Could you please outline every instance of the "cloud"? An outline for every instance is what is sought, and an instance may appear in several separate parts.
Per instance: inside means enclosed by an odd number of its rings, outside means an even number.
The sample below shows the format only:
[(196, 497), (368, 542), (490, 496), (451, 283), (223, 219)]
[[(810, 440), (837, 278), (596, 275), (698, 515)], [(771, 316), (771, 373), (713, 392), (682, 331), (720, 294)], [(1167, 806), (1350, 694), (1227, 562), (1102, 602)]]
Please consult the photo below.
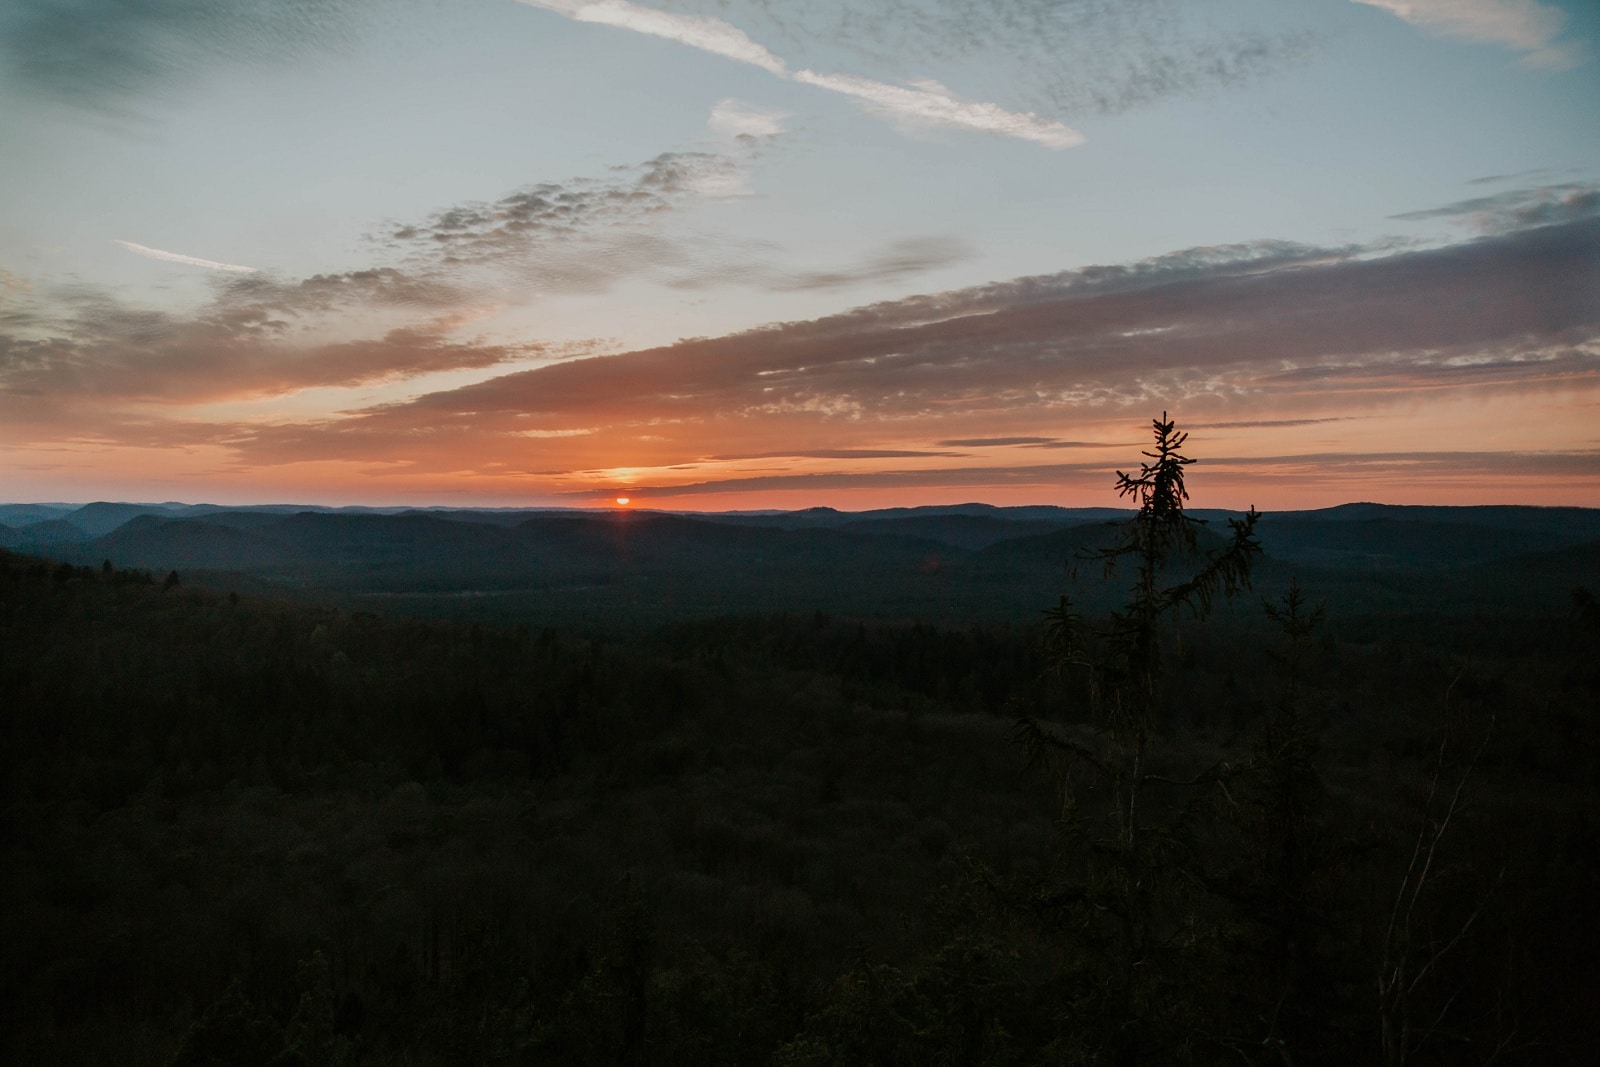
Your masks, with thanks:
[(533, 242), (575, 238), (633, 223), (681, 207), (684, 202), (724, 188), (741, 164), (728, 156), (709, 152), (679, 151), (660, 154), (637, 167), (616, 169), (610, 179), (577, 178), (558, 183), (541, 183), (521, 189), (493, 202), (466, 202), (437, 212), (421, 222), (394, 225), (379, 236), (393, 246), (426, 252), (451, 262), (474, 262), (524, 254)]
[(662, 223), (705, 202), (747, 195), (749, 167), (783, 127), (772, 115), (725, 99), (712, 113), (738, 144), (730, 153), (692, 150), (665, 152), (637, 166), (615, 167), (602, 177), (581, 177), (524, 187), (493, 202), (467, 201), (439, 210), (419, 221), (389, 223), (371, 239), (380, 247), (401, 257), (410, 274), (462, 290), (495, 295), (519, 286), (554, 292), (601, 292), (624, 278), (649, 277), (675, 289), (696, 290), (732, 285), (778, 292), (835, 290), (905, 279), (973, 258), (977, 251), (959, 238), (935, 235), (896, 239), (855, 263), (824, 269), (793, 269), (772, 262), (773, 246), (725, 235), (671, 233)]
[(1336, 416), (1334, 417), (1249, 420), (1196, 423), (1190, 424), (1192, 429), (1244, 429), (1296, 427), (1350, 421), (1361, 416)]
[(941, 446), (969, 448), (1027, 445), (1040, 445), (1053, 443), (1053, 439), (1045, 437), (1021, 436), (1003, 437), (947, 440), (938, 442)]
[(868, 283), (884, 283), (902, 280), (973, 258), (977, 253), (967, 241), (947, 236), (927, 236), (893, 241), (856, 264), (825, 270), (793, 270), (758, 261), (725, 263), (668, 279), (667, 284), (676, 288), (699, 289), (715, 285), (737, 284), (775, 292), (791, 292), (841, 290)]
[(1472, 198), (1439, 207), (1396, 215), (1391, 218), (1408, 221), (1443, 219), (1460, 220), (1478, 232), (1492, 234), (1510, 232), (1535, 226), (1575, 221), (1600, 215), (1600, 182), (1561, 184), (1511, 190), (1487, 196)]
[(1035, 142), (1057, 150), (1083, 144), (1082, 135), (1057, 121), (1043, 119), (1032, 113), (1009, 112), (995, 104), (957, 100), (944, 86), (929, 80), (921, 80), (910, 86), (897, 86), (854, 75), (821, 74), (801, 69), (792, 76), (795, 81), (855, 98), (871, 113), (887, 118), (902, 128), (912, 130), (941, 127), (996, 134)]
[[(120, 406), (131, 404), (173, 405), (284, 394), (310, 388), (394, 381), (447, 370), (480, 369), (534, 355), (560, 355), (550, 346), (487, 344), (456, 336), (475, 314), (471, 296), (442, 283), (416, 278), (391, 267), (283, 280), (261, 272), (222, 275), (213, 285), (211, 300), (191, 313), (176, 313), (127, 304), (110, 290), (85, 285), (61, 286), (31, 294), (0, 318), (0, 404), (34, 426), (53, 421), (118, 422)], [(370, 334), (348, 338), (353, 322)]]
[[(1247, 481), (1255, 492), (1268, 488), (1273, 477), (1356, 483), (1371, 489), (1388, 484), (1416, 487), (1422, 480), (1469, 482), (1487, 479), (1586, 479), (1600, 475), (1600, 450), (1454, 450), (1415, 452), (1350, 452), (1203, 458), (1204, 473), (1213, 487), (1220, 481)], [(636, 499), (661, 500), (770, 492), (832, 494), (842, 491), (883, 490), (979, 489), (989, 491), (1027, 489), (1054, 495), (1066, 488), (1105, 489), (1112, 473), (1127, 462), (1109, 459), (1099, 462), (1018, 466), (946, 467), (767, 474), (690, 482), (633, 482), (627, 487)], [(615, 491), (609, 488), (583, 488), (556, 494), (570, 498), (606, 499)]]
[(388, 223), (370, 239), (382, 250), (400, 256), (409, 272), (488, 294), (502, 294), (516, 288), (556, 292), (600, 292), (623, 278), (654, 274), (683, 278), (739, 249), (740, 241), (661, 232), (661, 221), (705, 202), (749, 195), (748, 170), (771, 138), (745, 134), (730, 153), (694, 150), (664, 152), (636, 166), (612, 167), (605, 175), (525, 186), (494, 201), (467, 201), (444, 208), (418, 221)]
[(1353, 0), (1358, 3), (1382, 9), (1409, 23), (1439, 34), (1468, 41), (1501, 45), (1521, 52), (1528, 65), (1552, 69), (1566, 69), (1583, 63), (1587, 59), (1586, 41), (1558, 41), (1567, 20), (1566, 13), (1554, 5), (1532, 0)]
[[(1029, 487), (1057, 490), (1064, 484), (1092, 484), (1093, 480), (1115, 469), (1110, 460), (1104, 463), (1038, 465), (1023, 467), (952, 467), (776, 474), (726, 478), (688, 483), (638, 483), (628, 487), (633, 494), (654, 499), (770, 491), (832, 493), (840, 490), (964, 488), (987, 489)], [(577, 489), (557, 494), (569, 497), (607, 497), (606, 489)]]
[(709, 461), (724, 461), (728, 462), (778, 458), (799, 459), (874, 459), (897, 458), (959, 458), (963, 453), (947, 451), (909, 450), (897, 449), (825, 448), (804, 450), (784, 450), (747, 454), (719, 455), (707, 457)]
[(895, 85), (855, 75), (820, 73), (805, 69), (791, 70), (785, 61), (724, 20), (645, 7), (622, 0), (519, 0), (522, 4), (550, 11), (578, 21), (606, 25), (671, 40), (724, 58), (758, 67), (776, 76), (856, 99), (868, 112), (888, 118), (904, 129), (943, 127), (1015, 137), (1058, 149), (1082, 144), (1082, 136), (1061, 123), (1032, 114), (1008, 111), (997, 104), (961, 101), (936, 82), (920, 80), (908, 85)]
[(406, 378), (446, 370), (487, 367), (529, 355), (537, 346), (486, 345), (452, 340), (448, 322), (394, 328), (374, 338), (343, 341), (309, 341), (281, 335), (272, 322), (237, 328), (219, 320), (180, 320), (157, 313), (127, 309), (108, 301), (97, 306), (83, 306), (61, 334), (32, 340), (0, 333), (0, 396), (45, 397), (64, 407), (115, 405), (120, 402), (186, 403), (282, 394), (313, 387), (344, 386)]
[(742, 31), (720, 19), (674, 13), (646, 7), (621, 0), (517, 0), (527, 5), (551, 11), (578, 21), (625, 29), (670, 40), (719, 56), (758, 67), (781, 76), (787, 73), (783, 60), (752, 40)]
[(896, 241), (853, 264), (827, 271), (784, 270), (763, 259), (773, 249), (707, 235), (654, 233), (656, 220), (722, 194), (769, 138), (743, 134), (734, 152), (665, 152), (637, 166), (613, 168), (601, 176), (525, 187), (493, 202), (468, 202), (443, 209), (416, 223), (391, 223), (374, 241), (404, 264), (294, 278), (119, 240), (116, 244), (139, 255), (214, 270), (209, 301), (188, 312), (157, 310), (128, 303), (110, 289), (79, 284), (37, 290), (5, 274), (0, 320), (0, 408), (27, 416), (11, 426), (58, 427), (81, 417), (102, 425), (123, 425), (126, 405), (176, 405), (281, 395), (307, 389), (394, 382), (445, 371), (479, 370), (518, 360), (563, 358), (592, 352), (594, 346), (491, 343), (463, 334), (470, 323), (533, 288), (601, 292), (623, 278), (646, 276), (687, 289), (736, 282), (774, 289), (837, 289), (910, 277), (969, 257), (972, 249), (951, 238), (929, 237)]
[[(1373, 405), (1464, 390), (1485, 397), (1509, 397), (1525, 390), (1600, 390), (1600, 220), (1588, 219), (1433, 248), (1374, 253), (1371, 249), (1317, 249), (1274, 243), (1188, 250), (1141, 263), (1085, 269), (863, 307), (840, 315), (627, 353), (572, 360), (317, 423), (265, 429), (236, 445), (247, 463), (273, 463), (314, 456), (416, 462), (463, 470), (485, 454), (501, 455), (504, 435), (520, 427), (599, 427), (613, 451), (655, 455), (661, 464), (771, 451), (776, 438), (793, 454), (846, 446), (883, 449), (917, 434), (929, 439), (968, 425), (981, 432), (942, 440), (949, 447), (975, 447), (982, 440), (1011, 440), (1023, 447), (1085, 447), (1036, 430), (1065, 421), (1101, 426), (1163, 405), (1203, 413), (1316, 408), (1362, 414)], [(421, 458), (414, 435), (425, 426), (437, 451)], [(984, 427), (1020, 430), (1001, 437)], [(708, 439), (734, 445), (708, 449)]]
[(943, 446), (960, 447), (983, 447), (1014, 446), (1028, 448), (1053, 449), (1092, 449), (1109, 447), (1116, 443), (1063, 440), (1048, 437), (1028, 436), (1000, 437), (951, 440), (938, 442)]
[(1115, 114), (1171, 97), (1185, 97), (1250, 83), (1304, 59), (1316, 44), (1316, 36), (1303, 30), (1258, 24), (1228, 30), (1203, 13), (1204, 0), (1141, 0), (1137, 3), (1084, 0), (880, 0), (868, 5), (827, 0), (664, 0), (664, 6), (690, 13), (711, 10), (760, 29), (762, 37), (780, 41), (790, 57), (843, 50), (870, 68), (890, 74), (893, 81), (912, 84), (931, 67), (950, 71), (952, 77), (976, 67), (1007, 72), (1009, 94), (1040, 110), (1067, 114)]
[(339, 48), (358, 31), (367, 0), (69, 0), (9, 0), (0, 19), (0, 56), (20, 89), (104, 114), (126, 114), (140, 96), (185, 84), (210, 62), (279, 62), (296, 55)]
[(773, 138), (783, 133), (786, 112), (763, 108), (731, 98), (725, 98), (714, 105), (708, 123), (712, 131), (729, 138)]
[[(483, 297), (440, 266), (452, 251), (406, 266), (287, 279), (264, 273), (214, 275), (210, 302), (186, 315), (129, 305), (111, 291), (84, 286), (8, 290), (0, 321), (0, 439), (221, 449), (242, 471), (309, 461), (344, 463), (414, 484), (484, 484), (544, 497), (624, 484), (681, 496), (749, 488), (804, 490), (989, 486), (998, 492), (1100, 477), (1102, 463), (1027, 465), (1053, 449), (1098, 461), (1097, 449), (1124, 448), (1130, 422), (1167, 407), (1196, 428), (1270, 431), (1401, 409), (1407, 426), (1427, 423), (1429, 454), (1456, 456), (1416, 468), (1430, 477), (1489, 461), (1458, 456), (1433, 402), (1503, 412), (1502, 469), (1580, 480), (1590, 459), (1555, 448), (1517, 448), (1519, 441), (1590, 438), (1560, 424), (1600, 394), (1600, 218), (1567, 211), (1558, 222), (1423, 247), (1395, 243), (1328, 248), (1273, 241), (1185, 249), (1134, 263), (1110, 264), (873, 304), (826, 317), (603, 356), (487, 341), (469, 334)], [(206, 421), (192, 405), (468, 370), (493, 377), (400, 400), (322, 415)], [(401, 247), (465, 247), (464, 261), (498, 265), (507, 219), (486, 211), (440, 228), (466, 237), (435, 242), (420, 230)], [(1332, 478), (1401, 470), (1401, 459), (1279, 458), (1269, 470), (1302, 483), (1319, 461)], [(938, 243), (869, 255), (861, 266), (939, 261)], [(1004, 465), (964, 454), (975, 448), (1015, 448)], [(633, 189), (642, 171), (613, 174), (615, 188)], [(580, 227), (614, 216), (602, 201)], [(1260, 456), (1236, 462), (1242, 480)], [(550, 247), (531, 237), (519, 255)]]
[(256, 273), (258, 268), (225, 263), (157, 249), (115, 238), (112, 242), (136, 254), (157, 260), (201, 267), (217, 271), (233, 273)]

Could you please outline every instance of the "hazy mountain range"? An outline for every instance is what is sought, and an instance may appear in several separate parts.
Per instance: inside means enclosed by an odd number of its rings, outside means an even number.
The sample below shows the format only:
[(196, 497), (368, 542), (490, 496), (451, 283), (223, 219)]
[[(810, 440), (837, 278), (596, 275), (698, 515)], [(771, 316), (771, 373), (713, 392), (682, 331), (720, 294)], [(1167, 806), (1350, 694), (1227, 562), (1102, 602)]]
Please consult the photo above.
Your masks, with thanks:
[[(1080, 557), (1111, 542), (1127, 512), (1108, 508), (1002, 507), (974, 504), (845, 512), (823, 507), (791, 512), (693, 513), (579, 510), (342, 508), (272, 505), (245, 507), (99, 502), (84, 505), (0, 504), (0, 546), (81, 564), (180, 571), (186, 580), (261, 591), (277, 588), (429, 614), (486, 613), (530, 620), (620, 624), (713, 614), (822, 610), (855, 614), (959, 620), (1033, 618), (1065, 591), (1094, 607), (1114, 604), (1118, 585)], [(1257, 568), (1258, 585), (1269, 591), (1293, 579), (1344, 611), (1473, 610), (1549, 611), (1562, 609), (1574, 586), (1600, 579), (1600, 509), (1511, 506), (1447, 507), (1359, 503), (1318, 510), (1267, 514), (1258, 527), (1265, 557)], [(1214, 531), (1238, 513), (1196, 509)]]

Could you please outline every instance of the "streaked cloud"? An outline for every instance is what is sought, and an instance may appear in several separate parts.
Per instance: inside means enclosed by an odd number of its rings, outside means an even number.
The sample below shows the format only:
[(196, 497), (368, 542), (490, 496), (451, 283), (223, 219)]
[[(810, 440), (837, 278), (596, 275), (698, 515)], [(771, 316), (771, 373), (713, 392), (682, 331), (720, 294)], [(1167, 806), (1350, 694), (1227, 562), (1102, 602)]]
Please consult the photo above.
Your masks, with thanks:
[(526, 5), (554, 12), (578, 21), (625, 29), (670, 40), (725, 58), (759, 67), (780, 76), (788, 74), (784, 61), (751, 39), (742, 31), (721, 19), (675, 13), (642, 6), (622, 0), (517, 0)]
[(1251, 429), (1297, 427), (1349, 421), (1361, 416), (1334, 416), (1317, 418), (1247, 420), (1210, 422), (1191, 424), (1194, 429)]
[(854, 98), (869, 112), (888, 119), (903, 129), (942, 127), (1002, 135), (1035, 142), (1057, 150), (1083, 144), (1083, 136), (1059, 122), (1043, 119), (1032, 113), (1011, 112), (991, 103), (960, 101), (947, 88), (932, 80), (920, 80), (908, 86), (897, 86), (854, 75), (824, 74), (800, 69), (791, 76), (795, 81)]
[(977, 253), (966, 241), (946, 236), (925, 236), (892, 241), (856, 262), (826, 269), (797, 269), (758, 259), (744, 259), (714, 264), (666, 278), (664, 283), (675, 288), (694, 290), (717, 286), (745, 286), (775, 292), (792, 292), (844, 290), (868, 283), (898, 281), (974, 258)]
[[(663, 152), (638, 165), (612, 167), (600, 174), (524, 186), (493, 201), (466, 200), (436, 211), (417, 221), (389, 221), (369, 239), (382, 253), (399, 258), (408, 273), (498, 300), (525, 299), (534, 293), (600, 293), (629, 278), (649, 278), (680, 288), (702, 287), (714, 278), (750, 277), (753, 256), (769, 254), (773, 248), (736, 237), (675, 228), (669, 223), (701, 205), (751, 195), (751, 168), (782, 127), (773, 121), (764, 137), (747, 132), (735, 136), (725, 151), (691, 149)], [(756, 128), (755, 112), (745, 112), (745, 130)]]
[(733, 462), (764, 459), (894, 459), (917, 458), (960, 458), (962, 453), (947, 451), (851, 448), (824, 448), (803, 450), (782, 450), (748, 454), (719, 455), (707, 457), (709, 461)]
[(674, 231), (665, 224), (703, 204), (749, 195), (751, 165), (784, 129), (778, 115), (725, 99), (713, 110), (712, 121), (736, 142), (728, 151), (684, 150), (662, 153), (639, 165), (611, 168), (606, 174), (530, 185), (493, 201), (466, 201), (436, 211), (418, 222), (391, 222), (371, 238), (379, 248), (400, 258), (410, 279), (431, 279), (465, 293), (504, 294), (514, 289), (587, 293), (603, 292), (626, 278), (647, 278), (674, 289), (752, 288), (775, 292), (827, 291), (905, 279), (973, 258), (977, 251), (966, 241), (941, 234), (898, 238), (847, 263), (810, 268), (782, 262), (782, 248), (727, 235)]
[(825, 0), (660, 0), (661, 6), (688, 13), (712, 12), (758, 29), (762, 39), (780, 42), (793, 67), (811, 64), (813, 56), (843, 52), (890, 84), (913, 84), (933, 71), (950, 71), (948, 80), (972, 63), (1002, 68), (1008, 72), (1007, 96), (1041, 113), (1059, 115), (1116, 114), (1164, 100), (1242, 87), (1304, 61), (1319, 42), (1314, 34), (1291, 23), (1276, 27), (1258, 21), (1229, 29), (1214, 18), (1216, 4), (1201, 0), (1141, 0), (1137, 3), (1045, 0), (877, 0), (870, 4)]
[(296, 338), (272, 320), (243, 326), (223, 318), (188, 320), (125, 308), (106, 300), (80, 308), (77, 317), (59, 323), (60, 334), (33, 339), (0, 334), (0, 396), (16, 400), (46, 397), (66, 408), (99, 407), (127, 402), (178, 404), (283, 394), (314, 387), (345, 386), (407, 378), (447, 370), (487, 367), (531, 354), (537, 346), (492, 345), (455, 340), (449, 320), (391, 329), (371, 339), (324, 341)]
[(1559, 40), (1567, 22), (1567, 13), (1554, 5), (1534, 0), (1353, 0), (1358, 3), (1383, 9), (1411, 24), (1442, 35), (1474, 42), (1501, 45), (1522, 53), (1525, 62), (1533, 66), (1554, 69), (1567, 69), (1587, 60), (1587, 41)]
[(258, 268), (220, 262), (158, 249), (119, 239), (113, 239), (112, 243), (120, 246), (131, 252), (151, 259), (206, 268), (212, 270), (231, 273), (256, 273)]
[(377, 235), (379, 241), (404, 252), (419, 254), (428, 263), (459, 265), (496, 261), (510, 263), (552, 243), (604, 237), (629, 228), (637, 229), (654, 217), (678, 210), (701, 199), (742, 191), (747, 158), (706, 151), (673, 151), (659, 154), (639, 166), (614, 168), (603, 178), (582, 177), (527, 186), (492, 202), (468, 201), (438, 211), (419, 222), (393, 224)]
[(0, 320), (0, 405), (13, 417), (9, 435), (60, 432), (56, 424), (82, 417), (86, 424), (120, 423), (125, 405), (173, 406), (287, 394), (307, 389), (393, 382), (445, 371), (487, 367), (533, 355), (562, 355), (559, 346), (491, 344), (471, 339), (468, 330), (478, 307), (471, 295), (441, 282), (419, 278), (390, 267), (290, 279), (259, 272), (222, 274), (213, 282), (210, 300), (190, 312), (159, 310), (128, 302), (111, 289), (84, 285), (54, 286), (23, 294)]
[[(904, 442), (938, 440), (942, 447), (1110, 448), (1087, 433), (1074, 440), (1038, 431), (1064, 425), (1099, 429), (1166, 405), (1201, 423), (1246, 429), (1251, 423), (1312, 426), (1330, 415), (1362, 416), (1405, 399), (1470, 395), (1503, 403), (1518, 395), (1600, 393), (1600, 220), (1590, 219), (1424, 249), (1374, 253), (1369, 249), (1318, 249), (1273, 243), (1188, 250), (1141, 263), (1084, 269), (865, 307), (837, 316), (627, 353), (570, 360), (319, 422), (259, 429), (235, 444), (244, 463), (271, 464), (318, 456), (465, 469), (483, 454), (527, 465), (533, 453), (505, 446), (506, 435), (527, 424), (547, 429), (600, 427), (609, 451), (660, 467), (730, 456), (793, 456), (846, 450), (907, 451)], [(559, 441), (539, 441), (540, 468), (592, 469)], [(425, 426), (432, 450), (418, 454), (415, 435)], [(1100, 439), (1120, 442), (1127, 431), (1116, 428)], [(956, 427), (980, 431), (951, 438)]]
[(940, 446), (970, 448), (1049, 444), (1053, 442), (1053, 438), (1030, 436), (1015, 436), (1011, 437), (1000, 437), (946, 440), (938, 442)]
[(1476, 197), (1433, 208), (1391, 216), (1399, 220), (1412, 221), (1438, 219), (1459, 220), (1480, 233), (1505, 233), (1534, 226), (1573, 221), (1600, 215), (1600, 182), (1571, 182), (1528, 188), (1514, 189), (1482, 197)]
[(731, 24), (719, 18), (671, 12), (618, 0), (517, 0), (521, 3), (580, 21), (605, 25), (667, 39), (728, 59), (758, 67), (773, 75), (855, 99), (866, 111), (891, 120), (903, 129), (949, 128), (1014, 137), (1058, 149), (1082, 144), (1082, 136), (1062, 123), (1027, 112), (1012, 112), (992, 103), (962, 101), (936, 82), (921, 79), (908, 85), (895, 85), (856, 75), (821, 73), (806, 69), (791, 70), (786, 62)]
[[(1269, 491), (1273, 477), (1300, 478), (1391, 491), (1432, 479), (1463, 482), (1481, 479), (1587, 479), (1600, 476), (1600, 450), (1462, 450), (1417, 452), (1355, 451), (1252, 456), (1206, 456), (1201, 471), (1210, 486), (1231, 482), (1248, 484), (1254, 492)], [(1105, 459), (1083, 463), (1016, 466), (946, 466), (923, 468), (765, 474), (688, 482), (638, 481), (628, 487), (635, 496), (657, 502), (692, 497), (712, 498), (763, 493), (812, 493), (821, 498), (841, 491), (962, 489), (988, 491), (1030, 491), (1035, 498), (1058, 495), (1065, 490), (1094, 490), (1102, 498), (1115, 470), (1126, 465), (1125, 458), (1109, 455)], [(610, 489), (573, 489), (558, 494), (569, 498), (605, 501)]]

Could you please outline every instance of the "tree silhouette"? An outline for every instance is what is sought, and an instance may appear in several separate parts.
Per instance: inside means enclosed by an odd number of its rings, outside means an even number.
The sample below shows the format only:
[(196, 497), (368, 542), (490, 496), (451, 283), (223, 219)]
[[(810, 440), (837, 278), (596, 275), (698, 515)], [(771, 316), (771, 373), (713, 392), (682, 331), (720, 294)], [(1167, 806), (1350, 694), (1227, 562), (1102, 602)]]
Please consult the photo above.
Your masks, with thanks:
[[(1113, 1062), (1134, 1062), (1154, 1047), (1170, 1051), (1190, 1043), (1210, 1012), (1199, 1002), (1215, 988), (1193, 973), (1215, 935), (1185, 898), (1202, 880), (1190, 861), (1194, 839), (1180, 818), (1153, 819), (1145, 813), (1145, 792), (1152, 786), (1216, 786), (1226, 795), (1226, 763), (1182, 779), (1153, 772), (1150, 761), (1166, 705), (1161, 683), (1163, 644), (1181, 613), (1204, 618), (1220, 595), (1229, 597), (1249, 585), (1251, 561), (1261, 549), (1253, 533), (1259, 516), (1252, 506), (1242, 518), (1229, 520), (1230, 537), (1222, 546), (1201, 550), (1202, 520), (1185, 514), (1185, 469), (1195, 461), (1181, 452), (1187, 437), (1165, 413), (1152, 423), (1154, 442), (1136, 474), (1117, 471), (1117, 493), (1137, 500), (1139, 509), (1111, 546), (1080, 556), (1080, 562), (1099, 562), (1109, 576), (1130, 563), (1134, 568), (1125, 604), (1102, 623), (1087, 621), (1064, 594), (1046, 618), (1057, 668), (1081, 673), (1086, 683), (1087, 708), (1095, 733), (1089, 741), (1025, 715), (1015, 731), (1032, 764), (1050, 767), (1061, 791), (1060, 858), (1036, 902), (1049, 923), (1099, 951), (1084, 969), (1100, 978), (1085, 984), (1079, 1016), (1105, 1020), (1097, 1042)], [(1080, 814), (1075, 774), (1095, 796), (1110, 791), (1110, 810)], [(1186, 574), (1174, 575), (1179, 564), (1193, 564)]]
[(1199, 531), (1207, 522), (1186, 514), (1184, 468), (1196, 461), (1179, 452), (1188, 438), (1165, 413), (1152, 423), (1155, 441), (1137, 475), (1117, 471), (1118, 496), (1137, 498), (1140, 508), (1114, 544), (1081, 558), (1102, 563), (1108, 575), (1130, 559), (1137, 566), (1126, 603), (1102, 625), (1086, 623), (1065, 594), (1046, 614), (1049, 638), (1058, 667), (1082, 670), (1088, 683), (1089, 711), (1113, 750), (1111, 763), (1094, 757), (1085, 747), (1047, 733), (1030, 717), (1019, 722), (1019, 734), (1036, 758), (1047, 748), (1081, 759), (1117, 780), (1116, 819), (1123, 847), (1135, 848), (1139, 834), (1139, 796), (1149, 777), (1145, 765), (1160, 700), (1161, 647), (1167, 621), (1187, 609), (1193, 618), (1207, 615), (1219, 593), (1230, 597), (1249, 585), (1251, 561), (1261, 548), (1253, 533), (1260, 516), (1252, 506), (1241, 519), (1228, 519), (1231, 536), (1224, 547), (1205, 552), (1196, 571), (1168, 585), (1170, 563), (1197, 557)]

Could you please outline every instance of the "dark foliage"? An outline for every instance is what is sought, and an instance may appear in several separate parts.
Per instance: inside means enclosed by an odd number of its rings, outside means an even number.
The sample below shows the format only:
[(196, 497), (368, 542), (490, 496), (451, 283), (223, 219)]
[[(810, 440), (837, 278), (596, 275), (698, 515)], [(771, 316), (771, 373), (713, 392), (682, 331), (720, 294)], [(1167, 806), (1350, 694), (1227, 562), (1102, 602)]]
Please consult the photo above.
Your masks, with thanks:
[[(1547, 614), (1464, 612), (1422, 599), (1413, 613), (1319, 611), (1320, 592), (1269, 582), (1267, 607), (1237, 595), (1258, 566), (1248, 514), (1222, 538), (1187, 514), (1181, 434), (1163, 418), (1148, 462), (1118, 483), (1140, 508), (1131, 525), (1077, 543), (1126, 595), (1103, 610), (1067, 602), (1046, 622), (960, 624), (815, 612), (681, 619), (657, 630), (601, 639), (526, 624), (420, 621), (271, 599), (196, 577), (0, 554), (0, 999), (6, 1062), (163, 1064), (748, 1063), (761, 1064), (1316, 1063), (1581, 1063), (1597, 1044), (1600, 731), (1594, 600), (1586, 592)], [(1027, 774), (1010, 736), (1018, 718), (1049, 774)], [(1379, 992), (1396, 973), (1406, 975), (1404, 1002)], [(432, 523), (414, 524), (416, 538), (449, 538)]]

